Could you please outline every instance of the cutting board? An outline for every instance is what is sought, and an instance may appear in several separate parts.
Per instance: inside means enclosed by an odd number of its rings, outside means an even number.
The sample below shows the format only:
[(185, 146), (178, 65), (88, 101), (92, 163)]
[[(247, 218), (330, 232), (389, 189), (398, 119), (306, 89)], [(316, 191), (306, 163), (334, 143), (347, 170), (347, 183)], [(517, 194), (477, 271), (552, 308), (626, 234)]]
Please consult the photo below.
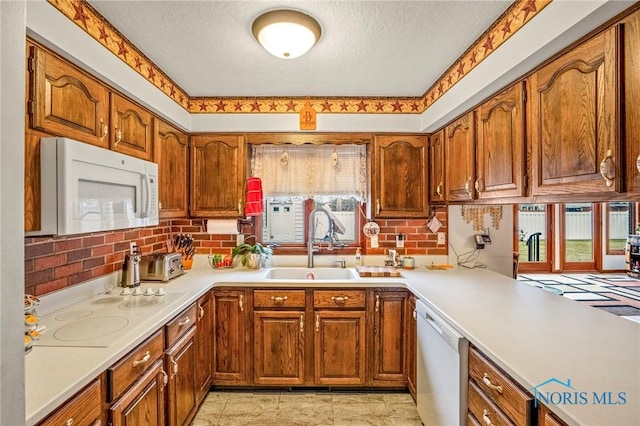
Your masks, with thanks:
[(355, 267), (360, 277), (401, 277), (400, 270), (394, 268), (390, 266), (362, 266), (358, 267)]

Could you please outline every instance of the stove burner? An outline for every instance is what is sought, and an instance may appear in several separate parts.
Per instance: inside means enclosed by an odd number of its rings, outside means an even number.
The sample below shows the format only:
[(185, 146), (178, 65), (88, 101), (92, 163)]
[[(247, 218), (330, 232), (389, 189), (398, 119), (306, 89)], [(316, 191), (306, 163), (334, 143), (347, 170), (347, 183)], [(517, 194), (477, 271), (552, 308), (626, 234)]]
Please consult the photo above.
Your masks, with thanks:
[(108, 296), (110, 297), (106, 297), (99, 299), (90, 302), (90, 305), (103, 305), (119, 303), (123, 300), (123, 298), (119, 296)]
[(78, 342), (104, 337), (117, 332), (123, 329), (129, 324), (129, 320), (123, 317), (109, 316), (95, 317), (71, 323), (59, 328), (54, 334), (54, 338), (59, 341)]
[(119, 305), (120, 310), (125, 310), (142, 309), (154, 307), (162, 301), (157, 297), (146, 297), (136, 296), (138, 297), (133, 297)]
[(71, 321), (78, 320), (89, 317), (93, 314), (93, 310), (80, 310), (65, 312), (55, 317), (55, 320), (60, 321)]

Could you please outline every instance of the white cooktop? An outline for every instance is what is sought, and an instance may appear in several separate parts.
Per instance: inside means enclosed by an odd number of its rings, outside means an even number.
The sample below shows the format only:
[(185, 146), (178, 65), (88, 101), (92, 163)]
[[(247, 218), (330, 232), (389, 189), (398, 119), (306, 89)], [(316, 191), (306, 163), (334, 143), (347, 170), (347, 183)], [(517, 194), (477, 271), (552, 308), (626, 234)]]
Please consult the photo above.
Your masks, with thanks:
[(169, 292), (159, 296), (157, 290), (153, 291), (143, 288), (141, 294), (135, 295), (122, 295), (117, 291), (111, 294), (104, 294), (96, 295), (43, 316), (39, 320), (38, 328), (41, 332), (41, 339), (32, 341), (34, 346), (79, 347), (107, 347), (128, 329), (151, 311), (160, 307), (166, 306), (185, 294)]

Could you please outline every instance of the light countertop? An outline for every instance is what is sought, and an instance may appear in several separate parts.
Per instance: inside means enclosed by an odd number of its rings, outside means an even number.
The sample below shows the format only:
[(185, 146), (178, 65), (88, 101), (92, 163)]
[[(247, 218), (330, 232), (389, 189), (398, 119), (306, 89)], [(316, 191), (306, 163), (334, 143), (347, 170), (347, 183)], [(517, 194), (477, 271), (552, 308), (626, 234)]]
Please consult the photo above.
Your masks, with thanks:
[[(566, 423), (585, 425), (640, 425), (640, 325), (595, 308), (578, 303), (485, 269), (428, 270), (423, 262), (418, 261), (414, 271), (403, 270), (401, 278), (358, 278), (340, 284), (330, 281), (318, 280), (301, 283), (287, 280), (265, 280), (266, 270), (251, 271), (246, 269), (212, 270), (200, 262), (185, 275), (165, 284), (151, 285), (155, 289), (161, 286), (168, 292), (182, 293), (170, 303), (135, 318), (135, 323), (105, 348), (51, 347), (36, 347), (25, 356), (26, 424), (32, 426), (74, 394), (212, 287), (229, 285), (271, 287), (329, 286), (334, 287), (405, 287), (433, 308), (471, 342), (533, 394), (536, 386), (552, 379), (564, 382), (570, 379), (572, 388), (563, 400), (549, 406)], [(71, 299), (57, 295), (45, 296), (38, 314), (45, 315)], [(536, 388), (540, 392), (550, 392), (554, 398), (567, 390), (552, 383)], [(85, 297), (105, 291), (94, 287), (79, 293)]]

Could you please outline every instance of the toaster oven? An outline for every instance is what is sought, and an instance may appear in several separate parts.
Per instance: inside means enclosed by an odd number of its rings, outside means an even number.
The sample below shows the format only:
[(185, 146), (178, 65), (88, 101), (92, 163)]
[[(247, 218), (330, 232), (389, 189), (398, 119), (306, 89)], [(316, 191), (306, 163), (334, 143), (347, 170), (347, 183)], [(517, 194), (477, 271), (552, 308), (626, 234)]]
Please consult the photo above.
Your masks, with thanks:
[(182, 262), (182, 257), (181, 253), (153, 253), (151, 254), (141, 255), (140, 266), (140, 281), (159, 281), (166, 282), (185, 273)]

